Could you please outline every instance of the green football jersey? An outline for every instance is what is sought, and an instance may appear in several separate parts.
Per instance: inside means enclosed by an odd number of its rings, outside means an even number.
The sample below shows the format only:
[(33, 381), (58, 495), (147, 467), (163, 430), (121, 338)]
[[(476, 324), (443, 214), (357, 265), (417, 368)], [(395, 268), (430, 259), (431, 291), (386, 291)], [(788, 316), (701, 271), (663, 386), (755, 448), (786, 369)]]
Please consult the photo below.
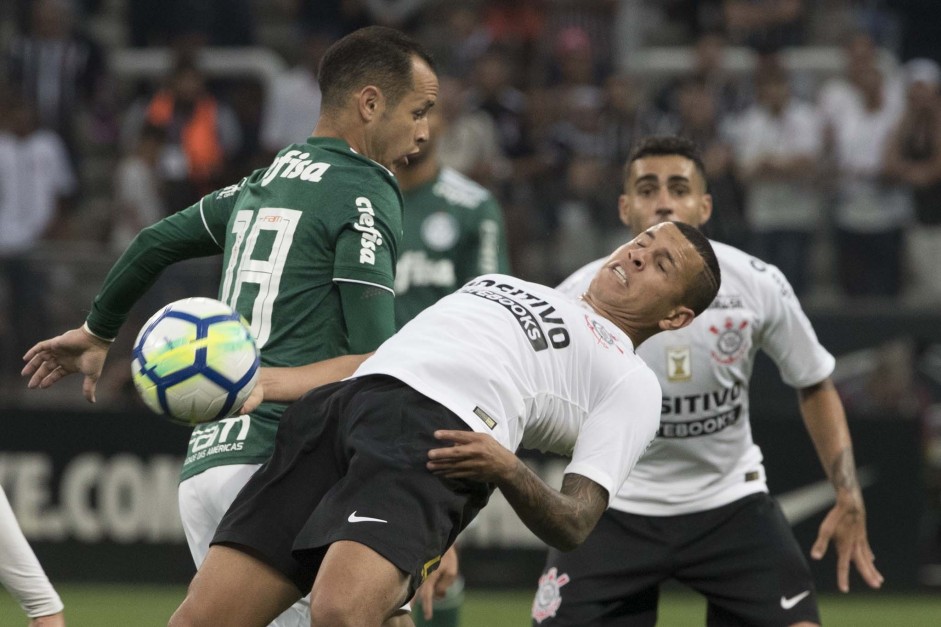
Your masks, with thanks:
[[(148, 274), (151, 269), (138, 267), (156, 264), (162, 267), (182, 258), (223, 253), (223, 266), (218, 298), (236, 308), (248, 321), (260, 348), (262, 366), (297, 366), (349, 353), (348, 337), (337, 281), (347, 281), (375, 286), (392, 291), (398, 243), (402, 233), (402, 200), (395, 177), (384, 167), (352, 151), (346, 141), (330, 138), (310, 138), (306, 143), (292, 145), (282, 150), (267, 169), (260, 169), (237, 184), (212, 193), (194, 205), (146, 230), (138, 237), (163, 241), (173, 259), (156, 259), (147, 264), (126, 253), (107, 279), (88, 319), (90, 329), (109, 338), (136, 297), (136, 288), (121, 285), (127, 275)], [(250, 416), (231, 417), (194, 428), (181, 475), (183, 480), (216, 465), (264, 462), (273, 450), (277, 421), (287, 405), (264, 403)]]
[(507, 244), (502, 210), (493, 195), (485, 188), (453, 169), (444, 166), (434, 179), (416, 188), (404, 192), (404, 235), (401, 243), (395, 282), (395, 304), (397, 325), (401, 327), (420, 312), (479, 274), (509, 272)]

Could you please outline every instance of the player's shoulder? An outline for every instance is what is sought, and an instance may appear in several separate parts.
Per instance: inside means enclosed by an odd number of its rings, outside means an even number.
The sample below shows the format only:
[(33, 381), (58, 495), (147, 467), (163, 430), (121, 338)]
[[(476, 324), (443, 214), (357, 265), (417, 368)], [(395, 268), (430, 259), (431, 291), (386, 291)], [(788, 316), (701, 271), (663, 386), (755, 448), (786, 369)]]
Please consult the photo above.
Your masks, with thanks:
[(476, 210), (486, 203), (495, 201), (494, 197), (488, 189), (451, 167), (445, 166), (441, 169), (432, 189), (433, 194), (442, 198), (456, 208), (470, 210)]
[(744, 297), (753, 297), (779, 299), (795, 298), (793, 290), (785, 276), (777, 267), (731, 245), (711, 240), (712, 245), (719, 263), (721, 274), (721, 284), (717, 300), (730, 294), (738, 294)]

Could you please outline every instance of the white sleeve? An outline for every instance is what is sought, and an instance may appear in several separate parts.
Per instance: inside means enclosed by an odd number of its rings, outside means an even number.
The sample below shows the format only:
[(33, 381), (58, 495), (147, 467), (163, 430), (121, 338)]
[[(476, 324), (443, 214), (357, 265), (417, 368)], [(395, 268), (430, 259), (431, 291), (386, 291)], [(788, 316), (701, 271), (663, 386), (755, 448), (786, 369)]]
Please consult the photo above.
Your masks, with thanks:
[(759, 276), (761, 307), (761, 316), (766, 320), (758, 339), (759, 345), (776, 364), (785, 383), (793, 388), (802, 388), (821, 382), (833, 372), (836, 360), (819, 342), (812, 326), (784, 275), (773, 265), (759, 264), (753, 267), (755, 271), (766, 276)]
[(582, 475), (605, 488), (608, 492), (609, 505), (639, 459), (656, 435), (659, 423), (662, 393), (657, 377), (647, 366), (634, 369), (618, 380), (597, 406), (593, 407), (576, 440), (571, 462), (565, 470), (565, 474), (572, 473)]
[(4, 491), (0, 486), (0, 582), (16, 599), (29, 618), (51, 615), (63, 611), (63, 603), (52, 586), (18, 525)]

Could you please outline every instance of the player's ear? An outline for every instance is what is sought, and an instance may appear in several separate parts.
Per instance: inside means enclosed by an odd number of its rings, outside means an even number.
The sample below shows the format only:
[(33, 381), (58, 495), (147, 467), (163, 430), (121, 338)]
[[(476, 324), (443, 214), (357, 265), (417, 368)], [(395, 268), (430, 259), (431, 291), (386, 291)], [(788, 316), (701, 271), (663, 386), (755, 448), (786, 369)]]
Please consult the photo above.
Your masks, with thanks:
[(681, 305), (671, 309), (666, 316), (660, 320), (659, 325), (660, 330), (666, 331), (679, 329), (689, 325), (695, 317), (693, 310), (688, 307)]
[(357, 100), (359, 112), (363, 120), (368, 122), (377, 119), (377, 115), (381, 112), (381, 108), (384, 102), (382, 91), (378, 87), (371, 85), (367, 85), (358, 92)]

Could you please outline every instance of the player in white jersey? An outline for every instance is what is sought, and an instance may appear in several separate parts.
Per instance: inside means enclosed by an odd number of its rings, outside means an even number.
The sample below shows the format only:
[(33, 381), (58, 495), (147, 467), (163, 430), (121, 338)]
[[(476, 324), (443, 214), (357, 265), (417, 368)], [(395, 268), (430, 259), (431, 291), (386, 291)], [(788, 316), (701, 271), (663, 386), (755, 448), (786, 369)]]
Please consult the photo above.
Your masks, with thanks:
[[(655, 625), (660, 583), (673, 577), (707, 596), (709, 625), (811, 625), (819, 623), (814, 586), (807, 562), (775, 501), (768, 496), (761, 452), (752, 439), (749, 418), (749, 381), (758, 349), (765, 351), (779, 367), (784, 382), (798, 390), (800, 410), (824, 468), (836, 491), (836, 503), (822, 524), (810, 555), (819, 560), (833, 539), (838, 553), (837, 578), (840, 590), (847, 591), (850, 561), (872, 588), (882, 584), (867, 538), (864, 505), (856, 475), (850, 438), (842, 404), (830, 379), (835, 360), (821, 345), (786, 280), (777, 269), (733, 247), (713, 242), (722, 271), (722, 284), (716, 300), (692, 325), (673, 333), (656, 336), (638, 348), (638, 353), (656, 373), (662, 389), (661, 422), (657, 436), (613, 499), (611, 505), (588, 540), (571, 554), (550, 550), (531, 613), (535, 625)], [(680, 221), (698, 227), (707, 221), (712, 211), (700, 155), (691, 141), (676, 137), (651, 137), (639, 143), (628, 160), (619, 208), (622, 221), (636, 232), (663, 221)], [(569, 294), (580, 294), (603, 259), (576, 272), (558, 288)]]
[[(684, 327), (715, 298), (720, 271), (708, 240), (691, 226), (671, 223), (652, 227), (613, 253), (580, 301), (507, 275), (483, 275), (425, 310), (393, 336), (346, 381), (314, 389), (284, 412), (272, 457), (246, 485), (221, 522), (209, 553), (170, 626), (217, 624), (262, 625), (310, 589), (312, 625), (379, 625), (398, 608), (436, 567), (442, 555), (485, 503), (491, 490), (498, 486), (526, 525), (548, 544), (568, 550), (583, 541), (657, 430), (661, 392), (652, 371), (634, 354), (634, 347), (656, 332)], [(514, 455), (519, 445), (571, 456), (560, 491), (548, 487)], [(287, 375), (277, 377), (283, 388)]]
[(64, 627), (63, 603), (51, 584), (26, 539), (16, 520), (3, 488), (0, 486), (0, 582), (14, 597), (30, 620), (29, 627)]

